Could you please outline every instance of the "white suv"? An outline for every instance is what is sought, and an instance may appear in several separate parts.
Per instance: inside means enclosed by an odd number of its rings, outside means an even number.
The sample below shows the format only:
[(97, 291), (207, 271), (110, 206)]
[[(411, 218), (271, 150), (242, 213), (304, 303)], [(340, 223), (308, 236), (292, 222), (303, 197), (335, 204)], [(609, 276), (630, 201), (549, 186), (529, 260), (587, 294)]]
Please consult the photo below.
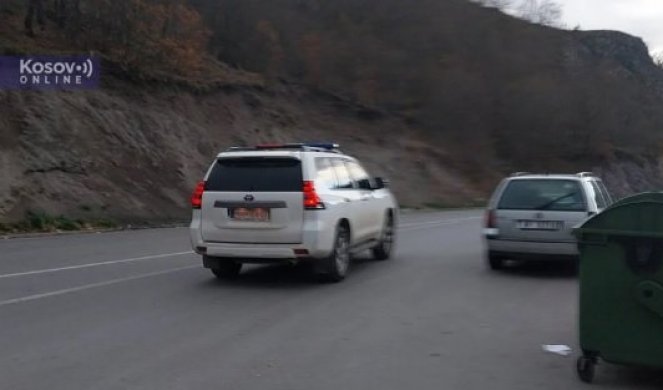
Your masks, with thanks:
[(250, 147), (234, 147), (218, 155), (203, 180), (197, 186), (192, 196), (193, 215), (190, 230), (192, 245), (195, 252), (203, 256), (203, 265), (219, 278), (231, 278), (238, 275), (244, 263), (298, 262), (304, 260), (313, 260), (317, 274), (322, 276), (324, 280), (336, 282), (345, 278), (349, 267), (351, 254), (370, 249), (375, 259), (388, 259), (393, 251), (398, 206), (384, 179), (371, 177), (355, 159), (340, 152), (336, 144), (285, 144)]

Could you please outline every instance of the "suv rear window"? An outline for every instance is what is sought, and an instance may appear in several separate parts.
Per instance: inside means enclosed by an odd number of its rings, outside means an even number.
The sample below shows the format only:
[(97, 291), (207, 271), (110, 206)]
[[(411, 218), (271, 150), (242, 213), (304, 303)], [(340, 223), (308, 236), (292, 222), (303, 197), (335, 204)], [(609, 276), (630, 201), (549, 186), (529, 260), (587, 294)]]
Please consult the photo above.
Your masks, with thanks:
[(207, 180), (206, 190), (220, 192), (301, 192), (303, 183), (301, 161), (297, 159), (272, 157), (265, 158), (261, 157), (246, 157), (244, 158), (220, 158), (215, 164)]
[(585, 211), (587, 208), (584, 195), (580, 183), (574, 180), (552, 179), (521, 179), (511, 181), (506, 188), (502, 196), (498, 205), (498, 209), (525, 210), (577, 211)]

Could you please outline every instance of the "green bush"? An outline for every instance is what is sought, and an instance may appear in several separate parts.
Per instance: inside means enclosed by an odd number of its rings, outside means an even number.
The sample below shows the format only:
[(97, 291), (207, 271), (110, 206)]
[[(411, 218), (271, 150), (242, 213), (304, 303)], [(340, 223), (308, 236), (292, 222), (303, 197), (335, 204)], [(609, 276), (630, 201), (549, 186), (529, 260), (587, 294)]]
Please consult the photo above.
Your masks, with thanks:
[(75, 221), (69, 219), (63, 216), (60, 216), (55, 219), (55, 222), (54, 227), (59, 230), (71, 231), (75, 230), (79, 230), (82, 226)]
[(26, 218), (27, 228), (30, 230), (46, 230), (48, 225), (52, 225), (52, 218), (47, 215), (47, 214), (42, 212), (38, 212), (28, 211), (26, 214)]
[(116, 228), (120, 226), (117, 222), (107, 218), (86, 220), (81, 218), (77, 219), (72, 219), (63, 215), (55, 216), (50, 215), (42, 211), (28, 211), (25, 215), (25, 220), (15, 223), (0, 223), (0, 233), (33, 232), (73, 231), (90, 228), (109, 229)]
[[(81, 229), (87, 224), (82, 220), (73, 220), (63, 215), (56, 216), (52, 216), (44, 212), (38, 211), (27, 211), (25, 221), (15, 224), (14, 229), (22, 231), (52, 231), (57, 230), (72, 231)], [(90, 225), (96, 226), (94, 223)]]
[(95, 221), (94, 226), (101, 228), (114, 228), (119, 227), (117, 223), (111, 220), (105, 219), (101, 219), (97, 221)]

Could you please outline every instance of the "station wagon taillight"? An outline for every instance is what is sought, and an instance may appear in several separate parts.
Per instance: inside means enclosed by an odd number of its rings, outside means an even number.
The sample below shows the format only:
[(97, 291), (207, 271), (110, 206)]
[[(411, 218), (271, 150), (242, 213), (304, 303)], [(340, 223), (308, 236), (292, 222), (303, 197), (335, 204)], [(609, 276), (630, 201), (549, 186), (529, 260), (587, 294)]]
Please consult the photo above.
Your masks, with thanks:
[(324, 209), (325, 207), (321, 199), (318, 195), (316, 191), (315, 186), (313, 181), (304, 181), (303, 184), (303, 189), (302, 189), (304, 197), (304, 208), (310, 210)]
[(489, 229), (492, 229), (497, 228), (496, 214), (495, 210), (489, 210), (486, 212), (485, 221), (485, 227)]
[(198, 182), (191, 196), (191, 205), (193, 209), (200, 209), (202, 206), (202, 201), (203, 195), (205, 188), (205, 182), (203, 181), (199, 181), (201, 182)]

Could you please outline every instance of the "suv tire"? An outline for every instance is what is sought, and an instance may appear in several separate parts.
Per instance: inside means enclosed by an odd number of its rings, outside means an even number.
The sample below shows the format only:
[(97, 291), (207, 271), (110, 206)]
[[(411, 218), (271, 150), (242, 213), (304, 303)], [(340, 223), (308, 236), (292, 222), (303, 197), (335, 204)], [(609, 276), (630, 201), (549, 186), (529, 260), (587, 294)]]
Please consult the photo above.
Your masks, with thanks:
[(335, 283), (342, 281), (346, 277), (350, 263), (350, 232), (345, 226), (339, 225), (336, 229), (334, 243), (334, 247), (330, 255), (326, 258), (321, 260), (320, 269), (320, 275), (321, 281)]
[(211, 268), (211, 272), (213, 273), (215, 277), (219, 279), (224, 280), (236, 279), (239, 275), (241, 271), (243, 264), (228, 260), (220, 260), (214, 268)]
[(392, 253), (394, 245), (395, 237), (395, 233), (394, 218), (390, 213), (386, 218), (380, 240), (377, 246), (372, 249), (373, 257), (377, 260), (386, 260), (391, 258)]

